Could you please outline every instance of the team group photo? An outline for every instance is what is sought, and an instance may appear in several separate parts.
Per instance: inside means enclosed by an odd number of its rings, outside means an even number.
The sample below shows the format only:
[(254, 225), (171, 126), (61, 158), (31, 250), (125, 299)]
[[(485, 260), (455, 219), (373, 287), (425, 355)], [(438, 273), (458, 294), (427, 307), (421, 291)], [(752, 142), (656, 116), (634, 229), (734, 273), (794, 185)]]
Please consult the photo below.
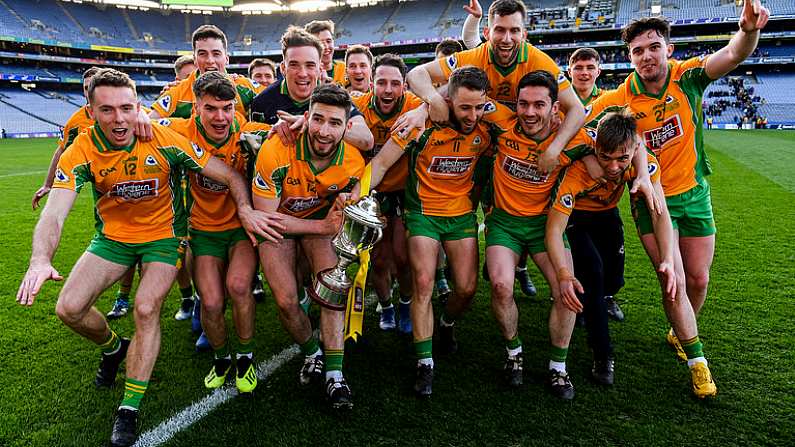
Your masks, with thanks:
[(795, 3), (788, 0), (216, 0), (106, 1), (2, 0), (0, 6), (0, 182), (4, 186), (0, 355), (0, 445), (137, 445), (790, 445), (795, 439), (795, 306), (795, 247), (791, 225), (795, 212)]

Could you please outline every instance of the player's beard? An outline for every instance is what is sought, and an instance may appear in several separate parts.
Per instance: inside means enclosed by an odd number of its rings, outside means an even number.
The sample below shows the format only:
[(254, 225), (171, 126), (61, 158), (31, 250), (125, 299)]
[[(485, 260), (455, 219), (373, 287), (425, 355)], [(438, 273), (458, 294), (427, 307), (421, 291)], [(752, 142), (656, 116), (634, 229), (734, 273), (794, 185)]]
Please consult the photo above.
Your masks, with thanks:
[(329, 143), (319, 143), (316, 137), (310, 134), (308, 136), (308, 142), (310, 146), (310, 150), (315, 156), (319, 158), (326, 159), (331, 157), (335, 154), (338, 147), (343, 140), (345, 135), (346, 129), (343, 133), (340, 139), (329, 145)]
[(463, 125), (457, 118), (454, 114), (450, 114), (450, 122), (451, 126), (459, 132), (465, 134), (469, 134), (474, 130), (477, 125), (477, 119), (472, 126), (468, 129), (464, 129)]

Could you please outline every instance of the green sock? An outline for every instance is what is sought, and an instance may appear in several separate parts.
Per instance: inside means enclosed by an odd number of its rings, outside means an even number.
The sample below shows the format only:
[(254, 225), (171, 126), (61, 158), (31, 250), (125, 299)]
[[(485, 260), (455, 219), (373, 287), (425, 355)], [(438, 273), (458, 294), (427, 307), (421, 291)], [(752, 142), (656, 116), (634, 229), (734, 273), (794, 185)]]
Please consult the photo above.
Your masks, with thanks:
[(316, 354), (320, 350), (319, 343), (316, 337), (313, 334), (307, 341), (300, 345), (300, 350), (304, 356), (310, 356)]
[(506, 340), (506, 348), (510, 351), (514, 351), (518, 349), (519, 349), (521, 353), (522, 343), (522, 342), (518, 335), (518, 334), (509, 340)]
[(699, 335), (687, 340), (680, 340), (680, 341), (688, 359), (691, 359), (700, 357), (704, 357), (703, 348), (703, 344), (700, 340)]
[(553, 362), (564, 363), (566, 362), (568, 348), (562, 348), (552, 345), (550, 352), (550, 358)]
[(428, 338), (423, 340), (415, 340), (414, 343), (415, 354), (419, 360), (432, 358), (432, 338)]
[(231, 352), (228, 343), (225, 342), (223, 345), (217, 348), (214, 348), (215, 359), (219, 359), (230, 358), (231, 356)]
[(191, 285), (188, 285), (188, 286), (184, 288), (180, 288), (181, 298), (186, 299), (192, 298), (193, 294), (193, 289)]
[(125, 382), (125, 388), (124, 397), (119, 408), (125, 408), (134, 410), (138, 410), (141, 401), (148, 386), (148, 381), (139, 381), (128, 377)]
[(325, 367), (326, 371), (342, 371), (344, 355), (344, 350), (326, 349), (325, 354)]
[(249, 356), (253, 353), (254, 345), (254, 340), (253, 338), (246, 340), (241, 339), (243, 338), (238, 338), (239, 345), (238, 350), (238, 354), (242, 355)]
[(103, 343), (99, 345), (103, 354), (112, 354), (118, 351), (121, 346), (121, 341), (117, 334), (112, 330), (110, 330), (110, 334), (108, 339)]

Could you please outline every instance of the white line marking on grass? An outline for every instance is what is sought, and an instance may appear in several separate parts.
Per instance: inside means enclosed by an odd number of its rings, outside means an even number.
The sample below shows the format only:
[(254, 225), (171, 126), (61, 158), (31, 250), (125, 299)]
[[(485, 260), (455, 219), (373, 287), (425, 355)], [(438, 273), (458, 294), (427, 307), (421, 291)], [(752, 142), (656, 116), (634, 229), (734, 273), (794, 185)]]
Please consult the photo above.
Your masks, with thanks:
[[(228, 384), (189, 406), (152, 429), (142, 434), (134, 446), (141, 447), (151, 447), (158, 446), (167, 442), (177, 434), (203, 418), (216, 408), (237, 396), (238, 392), (234, 384)], [(271, 358), (257, 365), (257, 374), (258, 380), (264, 380), (279, 368), (297, 356), (300, 351), (297, 345), (292, 345)]]
[(49, 171), (32, 171), (30, 172), (26, 172), (7, 174), (0, 175), (0, 178), (5, 178), (23, 176), (46, 174)]

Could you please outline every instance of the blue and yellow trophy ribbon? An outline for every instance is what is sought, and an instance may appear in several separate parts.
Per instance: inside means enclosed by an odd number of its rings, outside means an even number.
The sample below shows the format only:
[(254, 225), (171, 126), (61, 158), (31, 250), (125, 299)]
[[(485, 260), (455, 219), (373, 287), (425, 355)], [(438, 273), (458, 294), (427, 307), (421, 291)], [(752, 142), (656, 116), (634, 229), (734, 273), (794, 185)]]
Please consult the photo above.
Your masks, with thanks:
[[(358, 337), (362, 335), (363, 331), (364, 305), (365, 289), (370, 260), (370, 248), (362, 249), (362, 244), (357, 247), (359, 255), (359, 268), (355, 276), (353, 284), (349, 291), (347, 302), (345, 330), (345, 340), (352, 339), (355, 343)], [(370, 194), (371, 172), (371, 164), (368, 163), (364, 169), (360, 185), (360, 197), (364, 197)]]

